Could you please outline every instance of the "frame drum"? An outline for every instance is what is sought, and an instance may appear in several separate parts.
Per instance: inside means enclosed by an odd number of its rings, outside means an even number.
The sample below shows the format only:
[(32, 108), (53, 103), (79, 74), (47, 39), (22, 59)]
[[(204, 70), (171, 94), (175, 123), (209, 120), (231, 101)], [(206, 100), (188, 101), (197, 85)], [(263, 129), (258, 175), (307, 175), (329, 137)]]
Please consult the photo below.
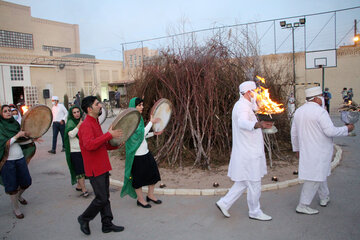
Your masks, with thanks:
[(161, 119), (161, 121), (157, 123), (153, 124), (152, 128), (155, 133), (158, 133), (164, 130), (170, 120), (172, 112), (172, 106), (171, 102), (167, 99), (163, 98), (161, 98), (154, 104), (150, 112), (154, 119), (159, 118)]
[(140, 122), (141, 118), (140, 112), (137, 110), (133, 108), (128, 108), (119, 113), (115, 120), (112, 123), (112, 129), (121, 129), (123, 134), (120, 138), (114, 138), (109, 141), (109, 143), (113, 146), (118, 146), (122, 143), (126, 141), (133, 134), (137, 128)]
[(51, 109), (45, 105), (36, 105), (28, 110), (22, 118), (21, 125), (21, 130), (27, 132), (27, 136), (32, 139), (41, 137), (43, 135), (47, 132), (50, 127), (52, 123), (53, 118)]

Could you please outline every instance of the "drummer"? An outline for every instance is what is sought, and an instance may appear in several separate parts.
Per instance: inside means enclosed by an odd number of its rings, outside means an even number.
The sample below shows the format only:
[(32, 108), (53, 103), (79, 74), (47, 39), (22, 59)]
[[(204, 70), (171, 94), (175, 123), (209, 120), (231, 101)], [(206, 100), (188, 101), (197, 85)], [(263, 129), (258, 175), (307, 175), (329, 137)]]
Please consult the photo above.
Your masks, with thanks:
[(32, 181), (27, 164), (34, 154), (36, 149), (35, 145), (32, 141), (28, 144), (20, 146), (17, 140), (21, 137), (25, 137), (26, 133), (20, 130), (20, 125), (14, 118), (8, 105), (2, 105), (1, 109), (0, 120), (0, 173), (2, 182), (5, 188), (5, 192), (10, 196), (13, 212), (18, 219), (24, 218), (24, 215), (21, 211), (18, 204), (19, 202), (23, 205), (27, 205), (27, 201), (22, 196), (25, 190), (31, 185)]
[[(157, 164), (152, 154), (148, 149), (148, 146), (145, 138), (153, 136), (155, 134), (149, 132), (153, 124), (158, 122), (161, 119), (153, 119), (152, 115), (150, 121), (144, 128), (144, 122), (142, 116), (138, 127), (134, 133), (126, 142), (126, 159), (125, 168), (124, 185), (121, 192), (121, 197), (123, 197), (127, 194), (133, 198), (137, 198), (137, 206), (145, 208), (151, 208), (150, 202), (157, 204), (161, 204), (163, 202), (154, 196), (154, 189), (157, 182), (161, 180)], [(143, 99), (135, 97), (130, 100), (129, 107), (137, 109), (141, 114), (143, 111)], [(145, 201), (143, 197), (142, 190), (142, 186), (148, 186), (148, 193)]]

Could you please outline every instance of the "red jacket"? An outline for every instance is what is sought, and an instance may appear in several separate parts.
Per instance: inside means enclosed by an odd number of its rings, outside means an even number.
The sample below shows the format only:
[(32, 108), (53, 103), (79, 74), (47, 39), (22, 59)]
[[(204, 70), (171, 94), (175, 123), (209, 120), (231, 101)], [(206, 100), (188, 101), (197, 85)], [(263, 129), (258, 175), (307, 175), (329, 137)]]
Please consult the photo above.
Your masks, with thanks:
[(112, 135), (108, 132), (104, 134), (103, 133), (98, 120), (88, 115), (87, 115), (84, 121), (80, 126), (78, 134), (79, 138), (79, 142), (84, 164), (85, 174), (86, 176), (90, 177), (94, 176), (95, 177), (112, 170), (107, 151), (108, 150), (116, 149), (118, 147), (113, 147), (107, 142), (112, 139)]

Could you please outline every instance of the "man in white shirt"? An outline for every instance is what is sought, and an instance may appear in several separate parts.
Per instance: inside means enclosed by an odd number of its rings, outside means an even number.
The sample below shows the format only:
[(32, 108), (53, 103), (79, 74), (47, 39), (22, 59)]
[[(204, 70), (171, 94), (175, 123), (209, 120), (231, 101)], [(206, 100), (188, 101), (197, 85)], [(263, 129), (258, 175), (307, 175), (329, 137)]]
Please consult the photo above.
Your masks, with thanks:
[(299, 179), (305, 180), (301, 192), (299, 204), (296, 208), (296, 213), (310, 214), (316, 214), (320, 211), (309, 207), (317, 191), (320, 199), (320, 206), (326, 207), (330, 200), (329, 191), (327, 184), (327, 176), (329, 176), (331, 171), (331, 161), (333, 153), (333, 137), (338, 136), (347, 136), (349, 132), (355, 128), (352, 124), (341, 127), (335, 127), (332, 122), (328, 113), (324, 107), (325, 101), (320, 87), (314, 87), (305, 90), (306, 99), (307, 101), (304, 105), (297, 109), (294, 115), (291, 131), (292, 148), (297, 154), (299, 158)]
[(249, 218), (264, 221), (270, 221), (272, 218), (261, 211), (259, 201), (261, 194), (261, 179), (267, 172), (263, 137), (261, 128), (272, 128), (272, 122), (258, 122), (254, 112), (256, 108), (256, 92), (255, 94), (256, 84), (252, 81), (246, 81), (239, 85), (240, 94), (240, 98), (236, 103), (232, 112), (232, 140), (233, 138), (231, 157), (228, 171), (228, 175), (234, 183), (227, 194), (218, 201), (216, 205), (225, 217), (230, 217), (228, 211), (232, 205), (241, 195), (247, 189), (247, 199), (249, 210)]
[(59, 99), (57, 96), (53, 96), (52, 99), (53, 108), (52, 106), (53, 124), (53, 132), (52, 149), (47, 152), (54, 154), (56, 153), (57, 138), (59, 131), (61, 136), (63, 145), (62, 146), (62, 152), (65, 152), (64, 141), (65, 121), (67, 117), (68, 112), (64, 105), (59, 103)]

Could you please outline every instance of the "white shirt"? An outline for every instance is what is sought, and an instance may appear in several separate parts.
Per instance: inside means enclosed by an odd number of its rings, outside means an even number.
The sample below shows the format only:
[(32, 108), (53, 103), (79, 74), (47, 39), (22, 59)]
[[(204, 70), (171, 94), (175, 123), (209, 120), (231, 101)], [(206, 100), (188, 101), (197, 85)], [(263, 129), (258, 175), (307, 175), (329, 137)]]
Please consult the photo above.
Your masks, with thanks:
[(64, 105), (59, 103), (55, 106), (56, 105), (53, 105), (52, 110), (53, 118), (53, 122), (60, 122), (62, 120), (66, 120), (68, 113), (68, 112), (64, 106)]
[(141, 156), (147, 154), (149, 152), (148, 147), (148, 145), (146, 139), (147, 138), (154, 136), (153, 132), (149, 133), (150, 130), (152, 126), (152, 122), (149, 122), (144, 129), (144, 138), (140, 146), (137, 150), (135, 154), (135, 156)]
[(331, 171), (331, 161), (333, 153), (333, 137), (338, 136), (348, 136), (348, 129), (346, 126), (340, 127), (335, 127), (333, 124), (327, 111), (318, 104), (314, 102), (306, 102), (304, 105), (297, 109), (294, 115), (291, 131), (292, 148), (294, 152), (299, 152), (300, 156), (299, 161), (299, 179), (311, 181), (326, 181), (327, 176), (329, 176)]
[(23, 156), (24, 158), (23, 152), (19, 144), (20, 143), (15, 142), (16, 140), (13, 136), (10, 140), (10, 144), (9, 153), (7, 160), (17, 160), (22, 158)]
[(81, 150), (79, 144), (79, 140), (76, 136), (79, 130), (76, 126), (74, 129), (68, 132), (70, 145), (70, 152), (81, 152)]
[(231, 156), (228, 171), (228, 175), (232, 181), (260, 181), (263, 176), (267, 173), (263, 137), (261, 129), (253, 129), (257, 121), (256, 117), (252, 109), (252, 103), (242, 96), (236, 103), (232, 112), (232, 139), (233, 139)]

